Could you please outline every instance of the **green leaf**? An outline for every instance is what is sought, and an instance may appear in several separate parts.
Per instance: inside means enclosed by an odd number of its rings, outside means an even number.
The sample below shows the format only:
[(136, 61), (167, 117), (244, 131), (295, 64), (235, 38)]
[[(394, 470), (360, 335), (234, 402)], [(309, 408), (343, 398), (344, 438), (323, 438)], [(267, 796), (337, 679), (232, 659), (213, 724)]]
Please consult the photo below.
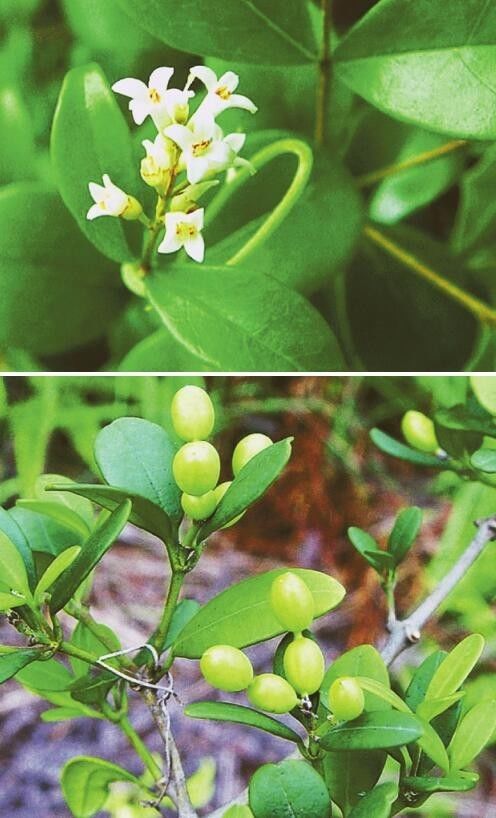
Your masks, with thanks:
[(107, 172), (115, 184), (129, 194), (136, 194), (139, 189), (130, 135), (126, 122), (100, 68), (95, 64), (73, 68), (65, 77), (54, 118), (51, 142), (52, 159), (61, 196), (84, 234), (108, 258), (121, 263), (130, 260), (134, 254), (128, 243), (122, 220), (115, 218), (102, 218), (89, 222), (85, 216), (93, 201), (88, 191), (89, 182), (101, 183), (102, 175)]
[[(271, 585), (275, 578), (288, 569), (276, 569), (251, 577), (231, 586), (212, 599), (197, 613), (180, 634), (172, 649), (175, 656), (190, 658), (200, 658), (205, 650), (210, 646), (221, 643), (227, 644), (240, 648), (270, 639), (282, 633), (283, 629), (271, 610), (269, 599)], [(302, 578), (313, 593), (315, 606), (315, 616), (320, 617), (337, 606), (343, 598), (345, 591), (341, 584), (331, 577), (319, 572), (307, 569), (291, 568), (290, 570)]]
[(207, 362), (191, 353), (184, 345), (171, 335), (165, 327), (161, 327), (160, 329), (138, 342), (125, 356), (118, 367), (120, 372), (151, 372), (164, 371), (191, 372), (209, 371), (210, 366)]
[[(72, 708), (68, 706), (69, 707), (54, 707), (42, 712), (40, 717), (43, 722), (48, 723), (60, 722), (85, 716), (90, 717), (90, 712), (88, 707), (84, 713), (81, 709)], [(93, 711), (92, 717), (105, 719), (106, 718), (96, 711)]]
[[(457, 253), (468, 253), (479, 248), (489, 246), (493, 243), (495, 234), (496, 203), (492, 194), (496, 180), (496, 146), (492, 144), (482, 155), (479, 161), (465, 172), (460, 183), (460, 202), (457, 212), (452, 237), (452, 245)], [(494, 379), (480, 376), (480, 381)]]
[(450, 760), (450, 770), (456, 771), (466, 767), (480, 753), (491, 738), (496, 728), (496, 701), (488, 701), (477, 704), (466, 713), (459, 725), (448, 748), (448, 752)]
[[(0, 305), (0, 345), (28, 350), (39, 356), (56, 354), (97, 339), (104, 333), (110, 320), (119, 312), (124, 302), (124, 294), (115, 269), (97, 254), (80, 233), (58, 195), (43, 185), (25, 182), (7, 186), (0, 191), (0, 221), (2, 228), (0, 239), (0, 279), (2, 294)], [(36, 321), (33, 320), (33, 308), (36, 304)]]
[(253, 814), (249, 807), (245, 805), (233, 805), (223, 814), (222, 818), (253, 818)]
[(0, 612), (5, 612), (11, 609), (22, 606), (27, 603), (24, 597), (19, 597), (9, 593), (0, 591)]
[(48, 493), (46, 489), (51, 483), (65, 483), (73, 486), (73, 481), (60, 475), (52, 474), (44, 474), (38, 478), (36, 488), (36, 500), (19, 500), (17, 505), (48, 516), (67, 528), (73, 530), (81, 538), (85, 539), (90, 533), (94, 524), (94, 517), (91, 503), (84, 498), (72, 495), (64, 491)]
[(441, 469), (450, 467), (439, 458), (413, 449), (392, 437), (378, 428), (373, 428), (369, 434), (373, 442), (381, 451), (392, 456), (412, 463), (416, 465)]
[(379, 574), (383, 573), (385, 568), (391, 564), (391, 556), (384, 551), (380, 549), (375, 539), (367, 532), (357, 527), (349, 527), (347, 533), (351, 542), (356, 549), (361, 555)]
[(54, 583), (69, 567), (75, 560), (81, 551), (81, 547), (76, 545), (65, 550), (58, 555), (48, 567), (43, 574), (36, 587), (34, 595), (36, 599), (40, 599), (43, 593), (47, 591)]
[(381, 698), (390, 705), (401, 712), (410, 713), (411, 711), (409, 707), (389, 686), (370, 678), (360, 676), (356, 676), (355, 679), (363, 690), (373, 694)]
[(457, 691), (471, 672), (481, 655), (485, 644), (483, 637), (478, 634), (472, 634), (464, 639), (452, 649), (436, 670), (426, 690), (425, 699), (437, 699), (449, 696)]
[(174, 611), (170, 626), (167, 633), (167, 637), (162, 650), (167, 650), (178, 638), (184, 629), (199, 611), (201, 606), (196, 600), (190, 599), (182, 599), (177, 605)]
[(14, 86), (5, 86), (0, 91), (0, 131), (2, 135), (2, 150), (0, 154), (0, 184), (6, 184), (19, 181), (34, 179), (36, 175), (36, 152), (30, 116), (18, 89)]
[(73, 483), (68, 485), (56, 483), (46, 488), (49, 490), (70, 492), (86, 498), (105, 509), (113, 511), (127, 499), (132, 500), (132, 508), (129, 521), (135, 525), (155, 535), (165, 542), (170, 538), (170, 520), (163, 510), (147, 499), (124, 489), (118, 489), (111, 486), (102, 485)]
[(0, 684), (6, 681), (14, 676), (23, 668), (40, 658), (40, 648), (19, 648), (4, 646), (0, 646)]
[(397, 566), (403, 560), (415, 541), (420, 531), (422, 523), (422, 512), (420, 508), (414, 506), (403, 509), (398, 515), (388, 541), (388, 550), (392, 555)]
[(478, 780), (478, 774), (450, 775), (444, 778), (421, 776), (412, 776), (403, 778), (401, 784), (403, 789), (414, 793), (431, 794), (438, 792), (465, 792), (474, 788)]
[(470, 406), (462, 405), (457, 405), (450, 408), (440, 409), (434, 414), (436, 425), (442, 426), (450, 430), (464, 432), (471, 432), (496, 438), (496, 424), (492, 417), (481, 411), (473, 411)]
[(291, 446), (292, 438), (286, 438), (261, 451), (251, 459), (235, 478), (225, 494), (211, 519), (202, 526), (199, 533), (199, 539), (205, 539), (213, 532), (221, 528), (232, 520), (262, 496), (278, 477), (286, 465), (291, 455)]
[(481, 448), (472, 454), (470, 460), (473, 467), (486, 473), (496, 473), (496, 450), (489, 448)]
[(287, 726), (272, 717), (247, 707), (224, 702), (217, 702), (205, 701), (188, 704), (184, 710), (185, 714), (193, 718), (215, 720), (213, 721), (229, 722), (247, 725), (259, 729), (283, 739), (297, 743), (301, 742), (301, 737)]
[(218, 0), (186, 0), (179, 5), (172, 0), (118, 0), (121, 7), (142, 27), (159, 39), (179, 50), (223, 58), (235, 61), (269, 64), (288, 64), (314, 62), (318, 60), (319, 50), (315, 37), (307, 4), (293, 4), (289, 6), (284, 0), (232, 0), (228, 3)]
[(109, 671), (98, 672), (94, 673), (91, 671), (82, 677), (75, 680), (70, 686), (69, 690), (73, 699), (84, 704), (97, 707), (101, 706), (106, 701), (109, 691), (115, 686), (118, 681), (117, 677)]
[(30, 549), (34, 552), (38, 552), (56, 556), (67, 548), (73, 546), (76, 541), (81, 542), (82, 538), (76, 535), (74, 531), (69, 529), (47, 516), (27, 509), (16, 506), (8, 512), (11, 517), (21, 530), (29, 544)]
[(332, 799), (341, 809), (346, 816), (349, 811), (360, 799), (363, 793), (372, 789), (377, 783), (383, 771), (387, 756), (386, 752), (381, 750), (373, 751), (355, 751), (326, 752), (322, 761), (324, 778)]
[(162, 427), (141, 418), (120, 418), (102, 429), (95, 442), (95, 457), (99, 468), (106, 482), (113, 487), (126, 490), (149, 500), (165, 512), (173, 521), (177, 521), (182, 515), (180, 503), (180, 491), (172, 476), (172, 462), (178, 448)]
[[(390, 685), (388, 671), (383, 659), (375, 648), (370, 645), (360, 645), (344, 653), (333, 662), (327, 670), (321, 686), (321, 701), (328, 710), (328, 694), (333, 681), (342, 676), (363, 677), (374, 680), (386, 688)], [(365, 692), (365, 706), (367, 711), (372, 712), (378, 710), (389, 710), (390, 705), (381, 698), (367, 692)]]
[(63, 768), (61, 779), (62, 791), (65, 799), (75, 818), (90, 818), (103, 807), (107, 798), (110, 784), (117, 781), (126, 781), (139, 785), (139, 780), (133, 775), (121, 767), (102, 759), (83, 756), (78, 756), (70, 760)]
[(386, 749), (403, 746), (418, 740), (423, 734), (423, 728), (419, 720), (411, 714), (397, 712), (393, 710), (367, 713), (350, 722), (345, 722), (329, 730), (321, 739), (321, 747), (326, 750), (355, 750)]
[[(100, 623), (95, 622), (91, 630), (83, 622), (79, 621), (71, 637), (70, 644), (75, 647), (82, 649), (90, 653), (100, 656), (120, 650), (121, 646), (118, 637), (110, 627)], [(88, 663), (74, 657), (70, 657), (70, 663), (74, 673), (77, 676), (84, 676), (88, 671)]]
[(331, 804), (325, 783), (317, 771), (305, 761), (288, 759), (278, 764), (267, 764), (259, 768), (252, 777), (249, 786), (249, 804), (255, 818), (325, 818), (331, 818)]
[(12, 589), (27, 598), (31, 597), (27, 573), (22, 556), (16, 547), (7, 536), (0, 530), (0, 590), (9, 593)]
[(496, 24), (496, 11), (486, 0), (451, 0), (449, 25), (446, 25), (445, 6), (442, 0), (434, 0), (428, 3), (412, 3), (408, 0), (383, 0), (362, 19), (342, 42), (335, 53), (339, 75), (352, 89), (377, 107), (399, 118), (419, 124), (434, 131), (464, 138), (496, 139), (496, 101), (493, 86), (493, 69), (495, 56), (494, 35)]
[(14, 518), (12, 512), (0, 507), (0, 529), (16, 547), (22, 558), (29, 580), (30, 587), (33, 588), (36, 582), (36, 574), (32, 550), (22, 528)]
[(429, 699), (423, 702), (421, 702), (416, 711), (417, 715), (421, 718), (429, 722), (445, 712), (447, 710), (463, 698), (464, 692), (461, 691), (442, 698), (434, 699)]
[(390, 818), (391, 811), (391, 807), (397, 796), (397, 788), (395, 784), (389, 782), (380, 785), (364, 796), (352, 810), (349, 814), (347, 818)]
[(150, 302), (167, 328), (190, 352), (209, 362), (211, 368), (229, 371), (316, 371), (339, 370), (343, 368), (342, 356), (331, 329), (314, 307), (299, 294), (282, 286), (272, 278), (261, 274), (249, 268), (202, 266), (200, 270), (191, 266), (178, 267), (165, 274), (158, 273), (150, 277), (147, 290)]
[(496, 417), (496, 376), (478, 375), (472, 375), (470, 378), (470, 384), (475, 395), (478, 401), (485, 410), (492, 415)]
[(66, 605), (79, 586), (95, 567), (120, 534), (128, 520), (132, 505), (128, 499), (116, 508), (104, 522), (99, 525), (84, 544), (79, 555), (64, 575), (57, 580), (53, 588), (50, 603), (50, 609), (52, 613), (56, 613)]

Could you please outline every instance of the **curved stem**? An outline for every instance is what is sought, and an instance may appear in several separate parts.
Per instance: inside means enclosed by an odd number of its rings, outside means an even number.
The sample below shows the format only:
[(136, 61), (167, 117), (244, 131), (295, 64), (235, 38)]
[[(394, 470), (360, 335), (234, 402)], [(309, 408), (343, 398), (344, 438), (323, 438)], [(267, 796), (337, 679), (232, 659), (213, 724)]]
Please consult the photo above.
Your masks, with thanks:
[(170, 582), (167, 598), (159, 625), (150, 640), (150, 642), (157, 650), (160, 653), (163, 649), (181, 589), (184, 582), (185, 576), (184, 571), (173, 571)]
[(391, 240), (378, 230), (370, 225), (365, 225), (364, 233), (366, 237), (375, 244), (380, 247), (415, 273), (463, 307), (482, 323), (492, 326), (496, 326), (496, 310), (492, 308), (427, 266), (413, 255)]
[[(256, 232), (236, 254), (227, 262), (227, 266), (233, 266), (241, 262), (270, 236), (283, 221), (299, 199), (308, 181), (313, 165), (313, 155), (311, 149), (306, 143), (299, 139), (283, 138), (259, 150), (250, 161), (255, 170), (259, 170), (278, 156), (291, 153), (297, 157), (298, 163), (294, 177), (285, 195)], [(250, 170), (242, 168), (231, 182), (227, 183), (208, 208), (208, 224), (221, 211), (233, 195), (250, 177)]]
[(155, 780), (159, 780), (162, 776), (162, 770), (150, 751), (146, 746), (137, 733), (126, 715), (124, 715), (119, 720), (117, 724), (128, 739), (133, 748), (142, 761), (145, 767), (150, 773)]
[(366, 188), (385, 178), (399, 173), (406, 170), (425, 164), (445, 155), (460, 149), (468, 144), (468, 140), (452, 140), (436, 148), (421, 153), (396, 163), (391, 164), (372, 172), (359, 177), (355, 180), (358, 188)]
[(324, 146), (326, 140), (328, 105), (329, 87), (331, 75), (330, 44), (331, 16), (331, 4), (332, 0), (321, 0), (322, 16), (322, 44), (321, 57), (319, 63), (319, 72), (317, 88), (316, 114), (315, 127), (315, 142), (320, 147)]

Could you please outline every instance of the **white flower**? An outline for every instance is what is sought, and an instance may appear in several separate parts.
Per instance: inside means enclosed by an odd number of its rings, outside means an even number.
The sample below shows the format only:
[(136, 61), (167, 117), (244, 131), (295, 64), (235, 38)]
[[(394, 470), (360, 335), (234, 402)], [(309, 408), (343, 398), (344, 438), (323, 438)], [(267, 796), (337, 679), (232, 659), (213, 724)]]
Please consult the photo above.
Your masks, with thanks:
[(141, 214), (142, 208), (139, 202), (133, 197), (127, 194), (114, 184), (111, 180), (108, 174), (103, 174), (103, 186), (93, 182), (89, 182), (89, 187), (90, 193), (95, 203), (89, 209), (87, 215), (87, 220), (93, 220), (102, 216), (122, 217), (129, 220), (137, 219)]
[(164, 238), (158, 248), (158, 252), (163, 253), (172, 253), (177, 251), (183, 247), (188, 255), (194, 260), (198, 262), (202, 262), (204, 258), (205, 249), (203, 236), (201, 235), (204, 219), (204, 209), (200, 208), (191, 213), (179, 212), (168, 212), (165, 216), (165, 224), (166, 230)]
[(241, 108), (254, 114), (257, 110), (257, 106), (247, 97), (242, 95), (233, 93), (239, 84), (239, 76), (231, 71), (225, 72), (219, 79), (212, 69), (203, 65), (191, 67), (188, 80), (187, 89), (194, 79), (199, 79), (205, 86), (207, 90), (207, 95), (192, 118), (201, 116), (208, 112), (213, 118), (228, 108)]
[(159, 131), (173, 122), (185, 122), (188, 117), (189, 98), (195, 95), (190, 90), (168, 89), (168, 84), (174, 72), (174, 68), (162, 67), (154, 70), (150, 77), (148, 86), (139, 79), (127, 78), (118, 81), (111, 87), (115, 92), (131, 98), (129, 106), (136, 124), (141, 125), (149, 114)]
[(146, 151), (146, 156), (141, 162), (141, 176), (146, 183), (163, 193), (168, 189), (171, 177), (170, 170), (175, 165), (177, 149), (173, 142), (160, 134), (159, 133), (153, 142), (146, 138), (142, 143)]
[(246, 164), (245, 160), (240, 159), (236, 156), (243, 146), (246, 136), (242, 134), (231, 134), (225, 137), (211, 116), (204, 116), (190, 121), (188, 127), (181, 125), (171, 125), (165, 129), (165, 135), (174, 141), (182, 150), (182, 154), (179, 167), (186, 169), (188, 181), (192, 184), (199, 182), (210, 174), (225, 170), (232, 165)]

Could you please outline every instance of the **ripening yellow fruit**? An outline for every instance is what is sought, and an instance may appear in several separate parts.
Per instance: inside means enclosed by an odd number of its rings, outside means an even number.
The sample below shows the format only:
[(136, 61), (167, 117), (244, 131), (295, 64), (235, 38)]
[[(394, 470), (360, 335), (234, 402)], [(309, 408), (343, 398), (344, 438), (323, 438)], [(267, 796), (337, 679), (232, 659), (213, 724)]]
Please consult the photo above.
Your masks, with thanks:
[(435, 454), (439, 448), (433, 421), (423, 413), (413, 410), (409, 410), (404, 415), (401, 424), (402, 432), (407, 443), (414, 448), (425, 453)]
[(215, 416), (214, 409), (210, 398), (206, 391), (196, 385), (187, 385), (178, 390), (173, 397), (171, 405), (171, 417), (174, 429), (181, 439), (188, 442), (207, 439), (210, 435), (214, 426)]
[(255, 677), (253, 681), (248, 688), (247, 692), (247, 696), (251, 704), (258, 709), (277, 714), (281, 714), (289, 712), (296, 706), (298, 699), (295, 691), (287, 681), (278, 675), (270, 673), (266, 673)]
[(271, 438), (264, 434), (258, 433), (254, 433), (244, 437), (243, 439), (239, 441), (234, 450), (232, 460), (233, 475), (237, 476), (243, 467), (258, 453), (269, 446), (273, 445)]
[(355, 719), (363, 712), (365, 704), (363, 691), (357, 681), (351, 677), (340, 677), (333, 682), (329, 691), (329, 706), (332, 712), (338, 719), (346, 721)]
[(312, 623), (315, 611), (314, 599), (312, 593), (304, 581), (295, 573), (288, 571), (278, 576), (272, 583), (270, 594), (270, 604), (274, 614), (285, 630), (292, 632), (300, 632), (308, 628)]
[(288, 646), (284, 654), (283, 662), (285, 675), (290, 684), (299, 694), (310, 696), (320, 688), (325, 674), (325, 663), (323, 654), (318, 644), (313, 640), (303, 636), (297, 636)]
[(236, 648), (228, 645), (216, 645), (207, 649), (203, 654), (200, 661), (200, 669), (206, 681), (214, 687), (226, 692), (236, 692), (246, 689), (251, 683), (253, 679), (253, 670), (250, 660), (243, 652)]

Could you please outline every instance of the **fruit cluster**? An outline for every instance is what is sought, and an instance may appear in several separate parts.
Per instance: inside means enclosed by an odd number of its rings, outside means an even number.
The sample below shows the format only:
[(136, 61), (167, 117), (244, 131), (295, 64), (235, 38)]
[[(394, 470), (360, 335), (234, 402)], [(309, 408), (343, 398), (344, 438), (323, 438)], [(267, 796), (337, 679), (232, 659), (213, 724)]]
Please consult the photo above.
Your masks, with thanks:
[[(173, 476), (182, 493), (181, 502), (184, 513), (194, 521), (200, 521), (210, 518), (227, 491), (232, 481), (218, 482), (220, 475), (220, 459), (217, 450), (207, 439), (213, 431), (215, 420), (215, 411), (209, 395), (200, 387), (189, 385), (180, 389), (173, 397), (171, 408), (171, 416), (175, 433), (185, 442), (175, 456), (173, 463)], [(234, 477), (238, 475), (242, 468), (258, 453), (272, 444), (272, 440), (264, 434), (256, 433), (244, 437), (235, 448), (232, 459), (232, 466)], [(225, 526), (233, 525), (239, 519), (239, 515)]]
[[(270, 591), (270, 606), (275, 617), (288, 634), (282, 644), (289, 640), (283, 651), (281, 673), (265, 673), (255, 676), (250, 660), (241, 650), (229, 645), (214, 645), (205, 651), (200, 661), (201, 672), (208, 683), (225, 692), (239, 692), (245, 690), (249, 702), (258, 709), (277, 714), (288, 713), (298, 706), (305, 710), (311, 702), (309, 697), (318, 692), (325, 676), (325, 662), (321, 649), (314, 639), (304, 634), (311, 625), (315, 614), (315, 606), (313, 594), (299, 574), (289, 571), (279, 575), (273, 582)], [(328, 703), (335, 719), (348, 720), (358, 717), (364, 709), (364, 695), (358, 683), (352, 678), (342, 677), (335, 680), (330, 689)]]

